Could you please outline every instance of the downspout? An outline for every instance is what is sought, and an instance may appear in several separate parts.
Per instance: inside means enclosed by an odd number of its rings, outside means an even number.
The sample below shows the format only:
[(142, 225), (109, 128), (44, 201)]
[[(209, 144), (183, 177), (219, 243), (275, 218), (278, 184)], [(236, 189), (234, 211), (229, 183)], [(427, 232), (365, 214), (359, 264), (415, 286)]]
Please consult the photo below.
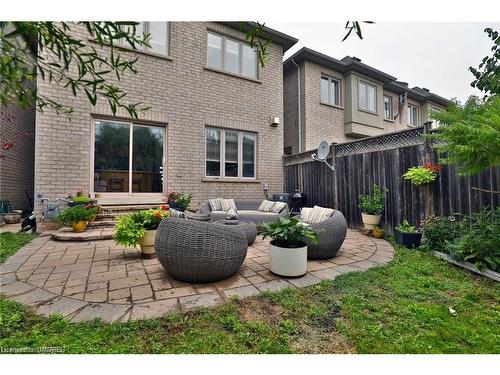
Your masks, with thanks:
[(298, 77), (297, 81), (298, 97), (298, 149), (298, 153), (302, 152), (302, 139), (301, 141), (302, 131), (301, 110), (301, 70), (299, 65), (295, 62), (293, 58), (292, 57), (291, 62), (297, 67)]

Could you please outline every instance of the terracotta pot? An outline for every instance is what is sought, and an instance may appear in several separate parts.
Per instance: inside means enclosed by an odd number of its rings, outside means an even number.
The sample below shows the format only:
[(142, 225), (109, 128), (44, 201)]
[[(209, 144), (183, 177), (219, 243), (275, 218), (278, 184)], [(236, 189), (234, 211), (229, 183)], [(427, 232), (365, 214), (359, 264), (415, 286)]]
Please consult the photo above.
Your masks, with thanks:
[(270, 264), (269, 262), (270, 271), (281, 276), (292, 277), (301, 276), (305, 274), (307, 270), (307, 245), (297, 248), (288, 248), (277, 246), (271, 241), (269, 256)]
[(141, 239), (139, 243), (141, 248), (142, 253), (142, 257), (148, 259), (155, 258), (156, 256), (154, 245), (155, 244), (156, 230), (146, 230), (145, 234)]
[(364, 213), (362, 213), (362, 221), (364, 225), (365, 229), (374, 229), (380, 223), (381, 219), (381, 214), (377, 215), (373, 215)]
[(85, 231), (87, 226), (88, 222), (83, 220), (82, 220), (72, 223), (73, 232), (80, 233)]

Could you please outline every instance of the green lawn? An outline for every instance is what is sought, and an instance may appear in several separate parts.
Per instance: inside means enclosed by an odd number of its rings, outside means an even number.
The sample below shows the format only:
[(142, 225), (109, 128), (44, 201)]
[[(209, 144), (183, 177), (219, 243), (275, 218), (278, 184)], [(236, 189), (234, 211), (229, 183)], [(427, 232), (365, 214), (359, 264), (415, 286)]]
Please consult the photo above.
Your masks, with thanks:
[(16, 252), (20, 248), (31, 241), (37, 235), (28, 233), (18, 233), (4, 232), (0, 234), (0, 263), (3, 263), (8, 257)]
[[(233, 300), (215, 309), (168, 316), (162, 319), (128, 323), (103, 324), (99, 322), (72, 324), (57, 316), (48, 319), (35, 316), (28, 309), (16, 303), (0, 299), (0, 347), (24, 347), (63, 346), (66, 353), (347, 353), (500, 353), (500, 289), (498, 284), (463, 271), (427, 254), (398, 247), (395, 259), (387, 266), (370, 270), (366, 272), (343, 275), (334, 281), (303, 289), (286, 290), (239, 301)], [(456, 316), (450, 313), (449, 306), (456, 310)]]

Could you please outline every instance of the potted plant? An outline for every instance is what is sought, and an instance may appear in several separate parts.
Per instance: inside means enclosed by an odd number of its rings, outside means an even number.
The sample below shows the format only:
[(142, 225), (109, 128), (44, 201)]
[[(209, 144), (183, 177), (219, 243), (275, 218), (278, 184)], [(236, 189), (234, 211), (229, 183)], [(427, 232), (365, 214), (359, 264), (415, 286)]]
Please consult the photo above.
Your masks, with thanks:
[(176, 209), (180, 211), (184, 211), (189, 209), (192, 199), (192, 193), (181, 193), (178, 197), (176, 201)]
[(373, 230), (372, 232), (374, 237), (378, 239), (382, 239), (384, 235), (384, 230), (376, 226)]
[(416, 248), (420, 246), (421, 239), (422, 235), (421, 231), (414, 226), (412, 226), (405, 218), (395, 229), (395, 237), (397, 242), (409, 248)]
[(127, 215), (120, 216), (115, 226), (114, 239), (116, 243), (129, 247), (133, 247), (140, 245), (143, 257), (148, 259), (156, 257), (154, 246), (155, 241), (156, 231), (161, 221), (168, 218), (170, 216), (167, 210), (159, 209), (151, 209), (146, 211), (140, 211)]
[(87, 205), (91, 202), (90, 198), (84, 195), (82, 190), (79, 190), (74, 197), (72, 194), (68, 193), (67, 199), (68, 201), (68, 206), (71, 207), (79, 205)]
[(411, 181), (413, 185), (418, 186), (428, 184), (434, 182), (436, 179), (440, 170), (440, 165), (438, 164), (434, 165), (430, 163), (425, 163), (424, 166), (414, 167), (409, 168), (405, 174), (403, 174), (403, 179)]
[(177, 200), (181, 195), (180, 193), (174, 192), (170, 192), (167, 197), (168, 206), (174, 209), (177, 208)]
[(77, 206), (69, 207), (64, 210), (55, 218), (56, 222), (64, 226), (72, 226), (74, 232), (80, 233), (85, 231), (88, 223), (93, 216), (97, 215), (98, 209), (97, 207), (88, 209), (82, 206), (78, 205)]
[(307, 245), (303, 239), (309, 239), (314, 245), (320, 241), (316, 232), (294, 217), (282, 218), (278, 221), (274, 222), (261, 224), (258, 228), (258, 232), (263, 238), (270, 237), (271, 239), (269, 254), (270, 263), (269, 265), (272, 272), (281, 276), (292, 277), (300, 276), (306, 273), (307, 269)]
[(381, 189), (379, 185), (375, 184), (374, 183), (371, 194), (363, 195), (359, 195), (359, 203), (358, 207), (362, 209), (362, 219), (365, 229), (373, 229), (379, 224), (381, 219), (381, 215), (384, 209), (385, 203), (386, 194), (388, 190), (387, 188)]

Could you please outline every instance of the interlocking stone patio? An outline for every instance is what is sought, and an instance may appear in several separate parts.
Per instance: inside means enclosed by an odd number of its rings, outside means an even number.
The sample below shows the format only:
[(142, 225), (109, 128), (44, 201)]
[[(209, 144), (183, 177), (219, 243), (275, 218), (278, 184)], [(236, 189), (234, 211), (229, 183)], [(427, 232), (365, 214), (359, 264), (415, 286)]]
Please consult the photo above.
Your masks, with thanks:
[(249, 248), (246, 259), (238, 274), (225, 280), (210, 284), (195, 284), (183, 282), (171, 278), (156, 259), (142, 259), (138, 250), (115, 245), (112, 240), (80, 242), (58, 242), (46, 237), (39, 237), (21, 249), (0, 266), (0, 292), (10, 299), (32, 306), (38, 314), (47, 316), (56, 312), (76, 322), (100, 318), (106, 322), (134, 320), (160, 317), (169, 313), (214, 306), (234, 296), (242, 298), (256, 295), (263, 291), (275, 291), (285, 288), (306, 287), (348, 272), (361, 271), (386, 263), (392, 259), (394, 250), (388, 242), (367, 237), (358, 231), (349, 230), (345, 242), (336, 257), (322, 261), (308, 261), (308, 274), (298, 278), (283, 278), (273, 274), (268, 269), (268, 241), (259, 239)]

